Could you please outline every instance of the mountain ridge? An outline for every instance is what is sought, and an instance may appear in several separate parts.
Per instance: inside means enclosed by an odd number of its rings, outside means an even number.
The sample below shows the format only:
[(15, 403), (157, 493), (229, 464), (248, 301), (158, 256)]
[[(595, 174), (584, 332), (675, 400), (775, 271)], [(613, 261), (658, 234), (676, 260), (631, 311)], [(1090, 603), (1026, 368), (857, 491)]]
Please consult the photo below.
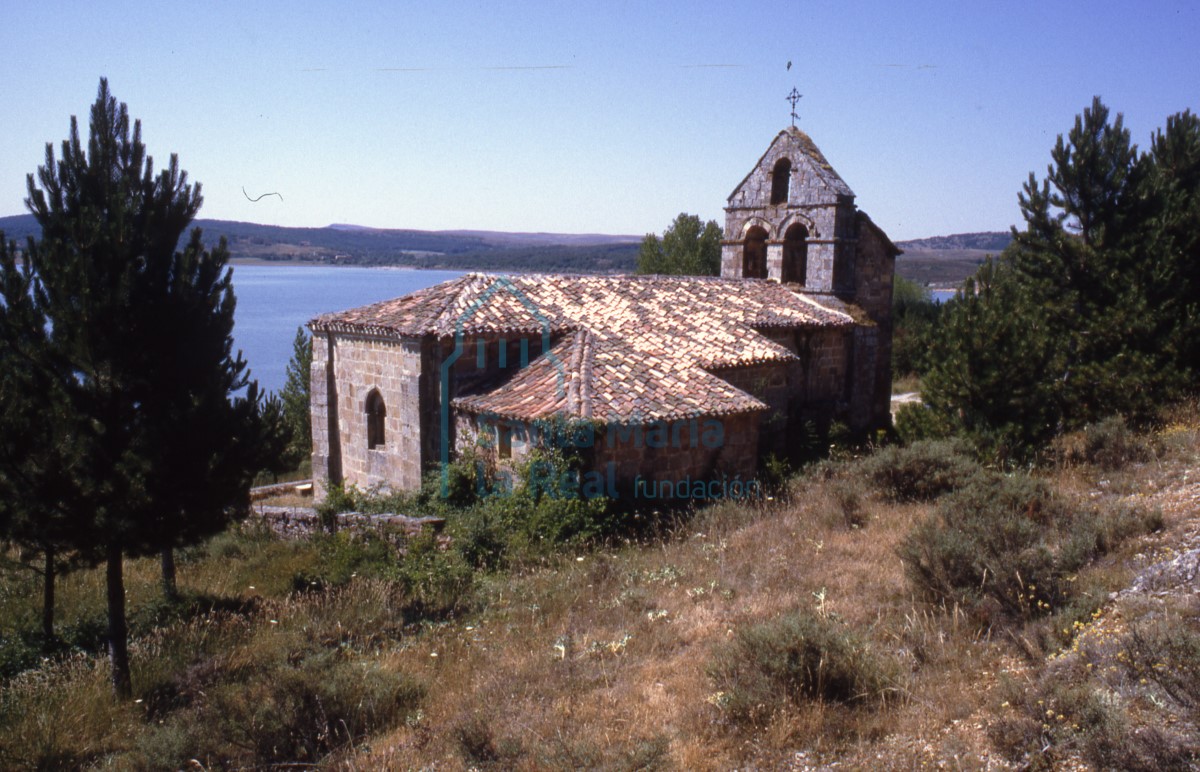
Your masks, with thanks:
[[(336, 222), (324, 227), (288, 227), (227, 220), (197, 219), (192, 226), (202, 228), (204, 244), (211, 248), (224, 236), (233, 260), (275, 263), (301, 263), (467, 270), (614, 273), (635, 271), (641, 236), (591, 233), (579, 234), (468, 229), (432, 230), (381, 228)], [(905, 252), (897, 262), (897, 274), (924, 284), (953, 285), (970, 275), (988, 254), (998, 253), (1012, 238), (1004, 232), (975, 232), (896, 242)], [(0, 217), (0, 231), (19, 244), (39, 233), (36, 221), (31, 214)]]

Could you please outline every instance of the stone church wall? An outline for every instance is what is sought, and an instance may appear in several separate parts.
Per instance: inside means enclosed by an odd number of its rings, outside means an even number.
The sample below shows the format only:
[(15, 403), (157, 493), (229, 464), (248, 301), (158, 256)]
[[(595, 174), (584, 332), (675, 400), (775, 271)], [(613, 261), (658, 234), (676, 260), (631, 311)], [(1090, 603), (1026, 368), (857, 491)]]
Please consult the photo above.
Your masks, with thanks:
[[(400, 488), (419, 488), (422, 470), (422, 393), (422, 346), (419, 340), (398, 340), (341, 334), (331, 335), (316, 332), (313, 339), (313, 357), (311, 374), (313, 431), (314, 437), (313, 474), (318, 496), (323, 495), (325, 482), (366, 487), (385, 484)], [(383, 442), (374, 449), (368, 449), (366, 399), (374, 389), (379, 392), (386, 410)]]

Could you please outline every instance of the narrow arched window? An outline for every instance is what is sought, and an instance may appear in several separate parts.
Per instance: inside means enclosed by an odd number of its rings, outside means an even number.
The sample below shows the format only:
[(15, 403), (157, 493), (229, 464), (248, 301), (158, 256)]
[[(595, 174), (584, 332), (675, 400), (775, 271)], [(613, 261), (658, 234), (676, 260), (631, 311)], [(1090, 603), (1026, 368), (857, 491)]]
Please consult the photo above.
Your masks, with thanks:
[(775, 165), (772, 174), (771, 205), (785, 204), (788, 200), (790, 179), (792, 167), (790, 160), (782, 157)]
[(385, 430), (386, 408), (384, 401), (378, 390), (372, 390), (367, 396), (365, 406), (367, 429), (367, 440), (369, 449), (374, 449), (385, 444)]
[(767, 231), (758, 225), (748, 229), (743, 245), (743, 278), (767, 279)]
[(807, 264), (807, 242), (808, 232), (805, 226), (797, 223), (789, 227), (785, 233), (783, 247), (782, 283), (792, 282), (806, 285)]

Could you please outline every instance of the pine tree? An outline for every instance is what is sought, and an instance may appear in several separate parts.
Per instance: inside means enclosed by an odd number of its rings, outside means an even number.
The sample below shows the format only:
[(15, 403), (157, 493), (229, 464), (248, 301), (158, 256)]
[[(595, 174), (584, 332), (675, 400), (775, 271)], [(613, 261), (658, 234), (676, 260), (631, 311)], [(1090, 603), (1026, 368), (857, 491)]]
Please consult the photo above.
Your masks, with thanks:
[(1065, 139), (1060, 135), (1051, 154), (1053, 163), (1040, 187), (1032, 174), (1019, 200), (1027, 228), (1014, 234), (1013, 263), (1024, 285), (1051, 315), (1064, 353), (1061, 372), (1047, 375), (1061, 379), (1064, 395), (1063, 428), (1077, 426), (1117, 411), (1145, 415), (1164, 393), (1161, 341), (1156, 339), (1157, 310), (1148, 306), (1147, 283), (1153, 281), (1154, 258), (1144, 250), (1154, 213), (1146, 197), (1148, 166), (1133, 144), (1120, 115), (1110, 122), (1108, 110), (1098, 98), (1077, 120)]
[(281, 393), (284, 418), (291, 437), (288, 448), (289, 459), (293, 465), (299, 465), (312, 454), (312, 441), (310, 393), (312, 350), (312, 338), (302, 325), (297, 330), (293, 343), (293, 353), (287, 367), (285, 385)]
[(988, 260), (943, 311), (929, 357), (931, 367), (923, 381), (923, 399), (948, 424), (965, 432), (981, 449), (1001, 461), (1019, 459), (1052, 436), (1057, 429), (1061, 407), (1060, 382), (1046, 375), (1061, 371), (1061, 351), (1055, 343), (1052, 319), (1031, 298), (1009, 260)]
[(43, 584), (42, 623), (43, 646), (50, 649), (54, 641), (55, 585), (58, 574), (77, 565), (67, 545), (72, 530), (77, 527), (80, 504), (73, 482), (78, 455), (69, 440), (74, 433), (71, 411), (65, 409), (56, 379), (48, 376), (56, 367), (47, 345), (45, 318), (34, 303), (33, 278), (28, 262), (17, 263), (18, 249), (0, 233), (0, 536), (20, 546), (23, 553), (39, 556)]
[(1053, 435), (1119, 412), (1136, 420), (1150, 418), (1161, 404), (1195, 389), (1200, 354), (1200, 122), (1189, 111), (1169, 118), (1166, 129), (1153, 136), (1151, 153), (1139, 154), (1119, 114), (1112, 120), (1098, 97), (1054, 147), (1046, 179), (1039, 183), (1032, 173), (1019, 199), (1026, 224), (997, 264), (985, 266), (950, 309), (939, 333), (924, 394), (943, 419), (1018, 453), (1028, 453)]
[(131, 695), (123, 574), (123, 557), (157, 554), (215, 533), (244, 512), (250, 478), (262, 460), (260, 405), (256, 386), (248, 383), (245, 362), (231, 351), (234, 299), (225, 244), (205, 251), (197, 228), (181, 251), (179, 240), (201, 206), (200, 185), (189, 185), (174, 156), (158, 175), (141, 141), (139, 122), (130, 123), (127, 108), (111, 96), (103, 78), (92, 111), (86, 152), (74, 119), (58, 160), (48, 144), (45, 165), (28, 178), (27, 205), (43, 230), (40, 242), (32, 243), (25, 257), (34, 281), (34, 297), (49, 326), (46, 348), (61, 367), (45, 370), (76, 430), (70, 440), (79, 459), (73, 470), (83, 506), (77, 508), (68, 546), (96, 556), (106, 565), (108, 636), (114, 690), (120, 698)]
[(1160, 260), (1149, 303), (1158, 310), (1165, 327), (1156, 333), (1172, 357), (1178, 380), (1183, 388), (1196, 383), (1200, 375), (1200, 117), (1188, 111), (1169, 117), (1165, 128), (1154, 135), (1149, 156), (1151, 199), (1158, 213), (1153, 238), (1147, 240), (1146, 251)]

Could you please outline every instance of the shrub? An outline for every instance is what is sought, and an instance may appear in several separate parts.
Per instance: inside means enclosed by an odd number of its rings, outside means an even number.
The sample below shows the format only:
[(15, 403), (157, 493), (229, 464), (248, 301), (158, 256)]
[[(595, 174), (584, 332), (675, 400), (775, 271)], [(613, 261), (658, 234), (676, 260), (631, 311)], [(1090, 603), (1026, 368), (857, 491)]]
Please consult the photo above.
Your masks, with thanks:
[(406, 619), (445, 618), (466, 609), (471, 603), (475, 586), (474, 572), (459, 553), (445, 549), (433, 533), (426, 531), (408, 540), (403, 557), (398, 566), (397, 577), (407, 599)]
[(908, 402), (900, 405), (895, 415), (894, 426), (897, 434), (902, 442), (909, 443), (925, 440), (942, 439), (950, 436), (954, 432), (954, 428), (927, 406), (918, 402)]
[(237, 746), (251, 749), (253, 762), (258, 765), (280, 762), (315, 762), (333, 750), (363, 738), (373, 730), (395, 724), (416, 707), (423, 696), (422, 689), (402, 674), (341, 659), (336, 651), (311, 654), (298, 667), (275, 671), (267, 678), (261, 678), (246, 684), (232, 684), (216, 693), (214, 717), (220, 721), (224, 734)]
[(497, 740), (491, 728), (484, 718), (478, 715), (472, 715), (464, 718), (455, 724), (452, 730), (452, 736), (464, 760), (468, 762), (471, 768), (480, 769), (504, 769), (511, 768), (524, 752), (519, 741), (509, 738)]
[(1073, 510), (1044, 484), (1025, 475), (976, 474), (967, 486), (943, 499), (935, 513), (920, 522), (898, 547), (907, 575), (919, 594), (934, 602), (961, 605), (976, 612), (987, 622), (999, 616), (1022, 621), (1052, 613), (1071, 598), (1070, 575), (1123, 539), (1152, 527), (1156, 520), (1131, 509)]
[(604, 496), (591, 496), (580, 488), (577, 463), (558, 449), (544, 449), (532, 453), (515, 471), (511, 486), (496, 490), (478, 505), (480, 511), (466, 517), (474, 522), (474, 536), (480, 540), (471, 549), (472, 556), (495, 564), (504, 558), (497, 554), (494, 542), (498, 534), (504, 534), (504, 553), (543, 554), (562, 545), (578, 545), (596, 541), (615, 533), (622, 521), (612, 500)]
[(1098, 681), (1082, 662), (1077, 661), (1054, 667), (1033, 683), (1003, 682), (1001, 692), (1011, 711), (991, 722), (987, 732), (1000, 753), (1027, 769), (1051, 769), (1070, 765), (1080, 759), (1090, 763), (1091, 768), (1154, 771), (1195, 769), (1197, 745), (1193, 730), (1184, 724), (1156, 726), (1136, 725), (1137, 710), (1132, 712), (1121, 693)]
[(1132, 625), (1124, 640), (1124, 666), (1134, 677), (1152, 682), (1173, 702), (1189, 711), (1194, 719), (1200, 717), (1200, 633), (1194, 630), (1195, 620), (1190, 624), (1177, 613), (1170, 613), (1152, 623)]
[(314, 535), (313, 540), (317, 550), (317, 560), (293, 576), (293, 589), (297, 591), (317, 591), (346, 584), (354, 577), (386, 577), (394, 575), (399, 560), (396, 547), (378, 534), (367, 531), (363, 532), (344, 531), (329, 535)]
[(1128, 427), (1124, 418), (1118, 415), (1107, 418), (1097, 423), (1088, 425), (1081, 430), (1058, 438), (1052, 444), (1052, 453), (1060, 464), (1088, 464), (1107, 471), (1118, 471), (1130, 464), (1152, 460), (1155, 454), (1152, 444)]
[(961, 487), (981, 471), (981, 467), (969, 454), (968, 448), (962, 441), (950, 440), (930, 441), (926, 439), (905, 447), (891, 446), (884, 448), (865, 460), (864, 469), (875, 485), (892, 501), (930, 501)]
[(864, 487), (859, 479), (853, 477), (839, 476), (830, 481), (826, 487), (837, 512), (848, 528), (861, 528), (866, 526), (870, 519), (870, 512), (863, 506)]
[(201, 760), (210, 768), (266, 768), (275, 766), (312, 766), (332, 752), (361, 740), (371, 733), (398, 723), (418, 706), (423, 696), (422, 688), (403, 674), (343, 658), (337, 651), (311, 651), (292, 667), (275, 667), (237, 679), (208, 686), (206, 699), (196, 707), (181, 709), (139, 734), (131, 754), (120, 761), (137, 769), (185, 768), (191, 758)]
[(859, 705), (881, 701), (893, 677), (892, 668), (876, 656), (860, 637), (840, 623), (805, 612), (796, 612), (768, 622), (741, 629), (733, 640), (718, 650), (708, 668), (708, 673), (720, 695), (716, 701), (734, 721), (741, 723), (762, 723), (787, 704), (813, 700)]
[(773, 496), (786, 498), (789, 492), (789, 481), (793, 474), (792, 466), (786, 458), (771, 453), (761, 460), (759, 478), (766, 494)]

